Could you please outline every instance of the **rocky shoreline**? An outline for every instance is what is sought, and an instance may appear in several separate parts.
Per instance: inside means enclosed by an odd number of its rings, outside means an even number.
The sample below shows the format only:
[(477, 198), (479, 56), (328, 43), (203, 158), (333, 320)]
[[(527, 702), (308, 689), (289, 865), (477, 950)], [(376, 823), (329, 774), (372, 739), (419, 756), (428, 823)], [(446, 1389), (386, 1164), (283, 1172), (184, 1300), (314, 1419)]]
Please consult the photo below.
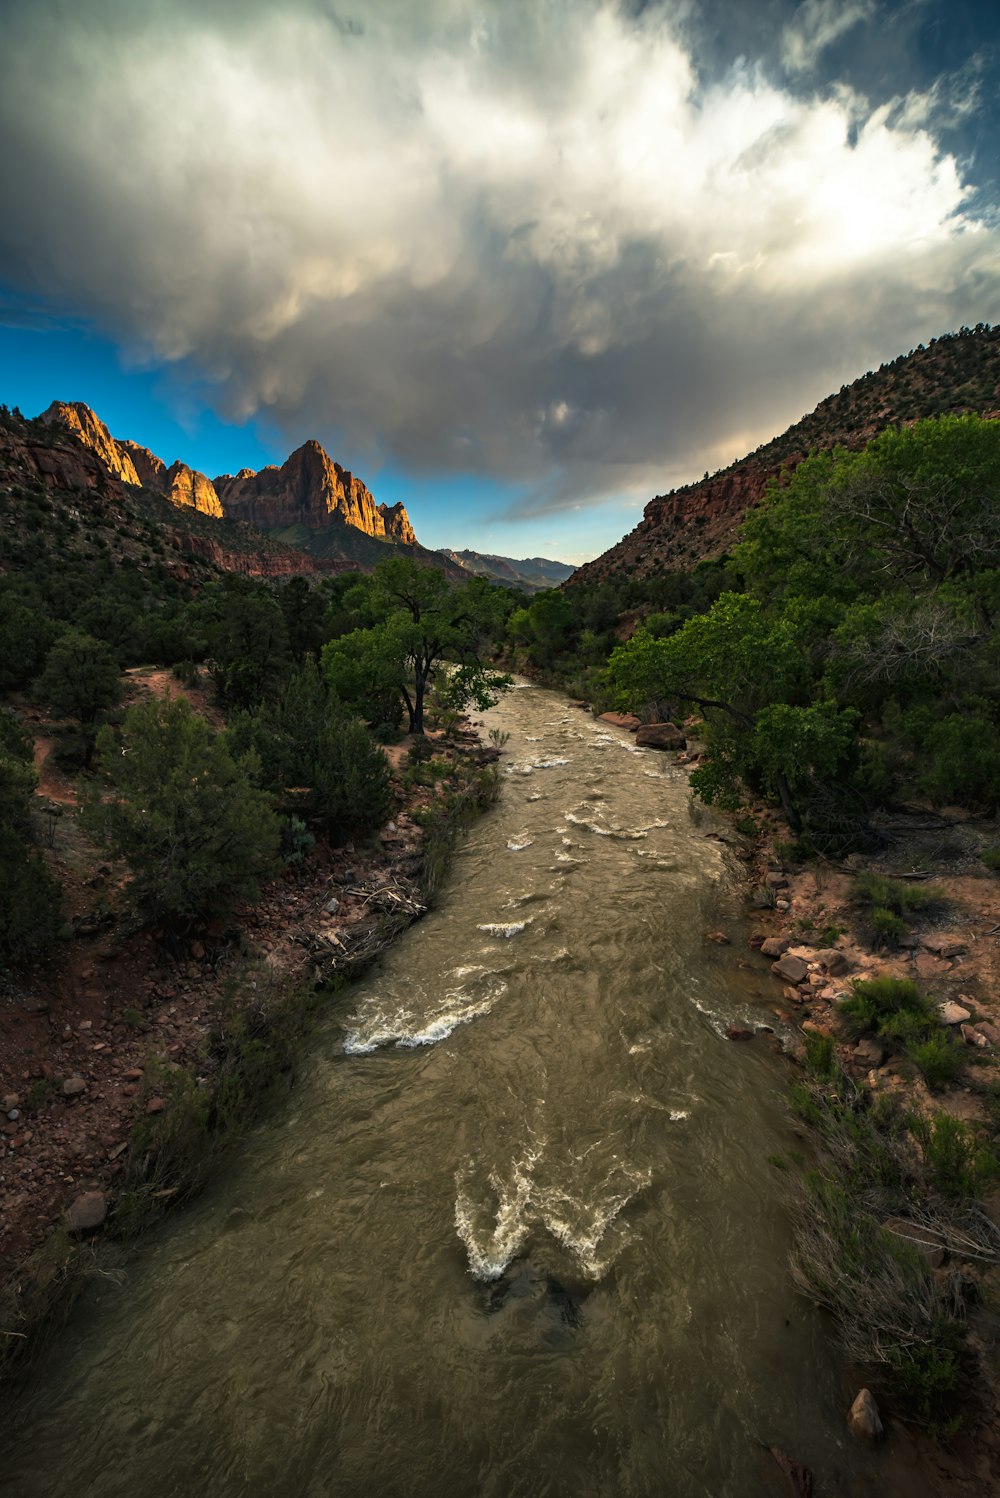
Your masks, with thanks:
[(52, 962), (8, 979), (0, 993), (0, 1329), (0, 1376), (19, 1377), (32, 1347), (89, 1274), (115, 1253), (112, 1245), (188, 1194), (183, 1182), (143, 1193), (141, 1222), (132, 1220), (139, 1155), (169, 1133), (173, 1116), (193, 1092), (210, 1099), (218, 1079), (220, 1034), (231, 1051), (222, 1064), (238, 1071), (243, 1063), (227, 1032), (248, 1033), (274, 1049), (274, 1076), (264, 1073), (264, 1085), (289, 1082), (295, 1055), (319, 1009), (429, 907), (424, 865), (433, 847), (437, 878), (443, 846), (483, 802), (483, 776), (497, 757), (464, 719), (444, 738), (432, 736), (433, 748), (454, 766), (453, 805), (435, 821), (436, 790), (404, 779), (408, 741), (389, 750), (399, 811), (370, 845), (334, 848), (322, 843), (268, 886), (259, 902), (181, 942), (133, 925), (116, 900), (122, 872), (96, 860), (77, 832), (73, 787), (50, 772), (44, 779), (45, 806), (58, 807), (54, 853), (66, 873), (73, 934)]

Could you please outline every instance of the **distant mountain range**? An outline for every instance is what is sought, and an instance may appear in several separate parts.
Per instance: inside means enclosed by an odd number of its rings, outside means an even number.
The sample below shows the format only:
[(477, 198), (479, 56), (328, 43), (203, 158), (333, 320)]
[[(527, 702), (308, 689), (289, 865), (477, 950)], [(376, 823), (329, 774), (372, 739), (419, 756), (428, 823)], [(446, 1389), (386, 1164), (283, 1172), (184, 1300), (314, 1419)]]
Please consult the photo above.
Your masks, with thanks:
[(387, 555), (401, 552), (458, 578), (463, 572), (443, 556), (420, 545), (403, 504), (377, 504), (362, 480), (332, 460), (319, 443), (311, 439), (294, 451), (282, 465), (270, 465), (257, 472), (249, 469), (211, 479), (178, 460), (168, 467), (160, 457), (132, 441), (113, 437), (104, 422), (85, 404), (55, 401), (43, 412), (39, 422), (89, 449), (110, 477), (131, 489), (156, 493), (179, 510), (216, 520), (242, 522), (287, 547), (291, 554), (304, 558), (301, 570), (340, 570), (348, 566), (370, 568)]
[(608, 551), (576, 571), (572, 582), (598, 582), (613, 576), (644, 576), (663, 571), (691, 569), (701, 559), (722, 554), (733, 541), (745, 512), (761, 500), (770, 482), (814, 452), (839, 446), (858, 451), (887, 426), (950, 413), (972, 413), (994, 419), (1000, 418), (1000, 328), (982, 324), (937, 338), (846, 385), (778, 437), (716, 474), (650, 500), (639, 525)]
[(457, 551), (441, 548), (441, 554), (467, 571), (504, 585), (530, 592), (535, 592), (560, 585), (574, 573), (575, 567), (558, 561), (537, 557), (519, 560), (493, 554), (484, 554), (469, 550)]

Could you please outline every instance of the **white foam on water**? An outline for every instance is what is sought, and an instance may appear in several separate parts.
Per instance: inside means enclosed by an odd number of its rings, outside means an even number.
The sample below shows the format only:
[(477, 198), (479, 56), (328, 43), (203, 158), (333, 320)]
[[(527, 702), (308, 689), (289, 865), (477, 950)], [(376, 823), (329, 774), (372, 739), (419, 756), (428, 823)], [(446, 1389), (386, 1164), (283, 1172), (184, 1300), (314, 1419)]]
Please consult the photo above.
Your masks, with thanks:
[(529, 743), (543, 742), (542, 736), (526, 736), (524, 738), (524, 742)]
[(480, 966), (454, 969), (453, 977), (474, 975), (485, 981), (485, 992), (480, 982), (477, 992), (461, 987), (450, 988), (424, 1015), (404, 1006), (394, 1012), (376, 999), (364, 1015), (354, 1019), (355, 1027), (348, 1032), (343, 1043), (344, 1055), (365, 1055), (390, 1045), (405, 1049), (434, 1044), (448, 1037), (456, 1028), (490, 1012), (496, 1001), (506, 993), (508, 984)]
[(604, 826), (598, 822), (579, 817), (571, 812), (564, 812), (565, 820), (574, 825), (583, 827), (599, 836), (631, 841), (645, 839), (648, 834), (646, 830), (640, 829), (631, 830), (620, 828), (616, 826)]
[(533, 762), (533, 768), (538, 769), (554, 768), (567, 765), (571, 761), (565, 757), (553, 757), (553, 758), (537, 760)]
[(526, 926), (532, 923), (532, 918), (527, 918), (519, 922), (508, 922), (484, 923), (477, 926), (478, 931), (493, 937), (509, 939), (519, 934), (525, 930)]
[(525, 799), (529, 802), (534, 802), (542, 799), (542, 794), (537, 792), (530, 795)]
[(506, 845), (509, 851), (517, 852), (525, 850), (533, 845), (533, 839), (523, 834), (518, 834), (513, 838), (509, 839)]
[(675, 1110), (670, 1110), (669, 1117), (672, 1122), (677, 1122), (685, 1120), (691, 1115), (688, 1109), (677, 1109)]
[(570, 1252), (587, 1278), (600, 1279), (614, 1261), (628, 1237), (622, 1230), (605, 1245), (609, 1232), (626, 1205), (651, 1182), (651, 1173), (622, 1164), (616, 1156), (609, 1162), (602, 1180), (589, 1184), (580, 1195), (561, 1181), (547, 1184), (537, 1179), (537, 1168), (544, 1155), (544, 1140), (515, 1160), (504, 1176), (494, 1169), (487, 1178), (492, 1201), (483, 1201), (472, 1185), (474, 1168), (471, 1162), (456, 1174), (455, 1226), (467, 1252), (471, 1274), (479, 1280), (496, 1280), (523, 1247), (533, 1227), (543, 1228)]

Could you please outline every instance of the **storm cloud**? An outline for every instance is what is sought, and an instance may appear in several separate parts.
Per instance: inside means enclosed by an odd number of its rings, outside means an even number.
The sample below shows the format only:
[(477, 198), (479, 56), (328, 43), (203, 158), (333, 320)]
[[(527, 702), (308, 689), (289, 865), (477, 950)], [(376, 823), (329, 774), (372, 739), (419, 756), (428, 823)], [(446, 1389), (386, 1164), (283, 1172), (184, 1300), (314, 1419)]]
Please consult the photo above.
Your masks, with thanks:
[(696, 48), (696, 5), (625, 7), (579, 0), (372, 0), (351, 4), (110, 3), (15, 2), (6, 6), (0, 72), (1, 280), (48, 306), (72, 310), (117, 339), (128, 357), (173, 367), (228, 417), (261, 419), (297, 440), (317, 434), (353, 463), (496, 476), (518, 488), (520, 514), (538, 513), (622, 493), (647, 495), (740, 456), (866, 367), (959, 324), (1000, 318), (1000, 259), (995, 228), (973, 204), (971, 170), (943, 148), (934, 121), (950, 104), (941, 91), (906, 91), (875, 105), (846, 83), (813, 77), (820, 55), (849, 29), (862, 34), (876, 7), (807, 0), (773, 32), (773, 63), (744, 57), (708, 76)]

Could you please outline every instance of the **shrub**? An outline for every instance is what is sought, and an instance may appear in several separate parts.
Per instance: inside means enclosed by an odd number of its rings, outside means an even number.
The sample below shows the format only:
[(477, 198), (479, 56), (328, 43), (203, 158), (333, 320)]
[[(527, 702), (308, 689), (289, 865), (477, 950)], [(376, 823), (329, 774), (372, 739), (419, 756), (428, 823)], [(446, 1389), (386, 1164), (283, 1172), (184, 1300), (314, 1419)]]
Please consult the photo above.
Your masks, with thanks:
[(917, 912), (924, 911), (941, 901), (940, 891), (936, 888), (894, 879), (876, 872), (868, 871), (858, 876), (853, 882), (852, 895), (857, 902), (872, 909), (887, 910), (898, 916), (910, 916)]
[(981, 850), (980, 855), (980, 859), (988, 869), (994, 872), (1000, 872), (1000, 845), (996, 845)]
[(0, 823), (0, 882), (3, 888), (3, 897), (0, 901), (0, 957), (15, 962), (41, 955), (50, 949), (58, 933), (60, 922), (60, 885), (48, 872), (39, 854), (26, 845), (23, 839), (8, 825)]
[(853, 1034), (859, 1035), (877, 1030), (890, 1038), (899, 1034), (899, 1015), (908, 1014), (929, 1021), (932, 1017), (932, 1007), (912, 980), (887, 977), (881, 977), (869, 980), (853, 982), (851, 995), (839, 1008)]
[(958, 1200), (978, 1197), (995, 1178), (998, 1172), (997, 1159), (991, 1150), (973, 1134), (966, 1123), (945, 1113), (938, 1113), (931, 1121), (915, 1118), (910, 1120), (911, 1131), (921, 1146), (926, 1171), (932, 1188), (947, 1198)]
[(936, 1033), (907, 1045), (907, 1051), (920, 1070), (929, 1088), (936, 1091), (954, 1082), (962, 1072), (963, 1060), (960, 1050), (948, 1034)]
[(98, 739), (99, 764), (113, 784), (117, 795), (107, 802), (94, 798), (85, 810), (88, 823), (127, 861), (132, 872), (132, 893), (148, 918), (177, 924), (228, 910), (236, 900), (257, 898), (260, 878), (272, 870), (278, 850), (279, 826), (268, 796), (256, 787), (260, 761), (252, 753), (234, 761), (222, 735), (216, 735), (183, 698), (171, 703), (152, 701), (137, 705), (127, 713), (120, 738), (106, 727)]

